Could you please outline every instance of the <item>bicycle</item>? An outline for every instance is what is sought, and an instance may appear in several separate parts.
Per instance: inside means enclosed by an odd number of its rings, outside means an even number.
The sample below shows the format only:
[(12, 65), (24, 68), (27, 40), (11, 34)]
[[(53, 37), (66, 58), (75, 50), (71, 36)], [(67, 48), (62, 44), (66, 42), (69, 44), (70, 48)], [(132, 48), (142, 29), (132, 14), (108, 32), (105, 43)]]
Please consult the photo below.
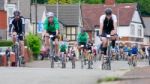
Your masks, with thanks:
[(88, 69), (94, 69), (92, 67), (93, 63), (92, 59), (93, 61), (92, 55), (92, 51), (90, 50), (88, 50), (87, 58), (88, 60)]
[(72, 69), (75, 69), (76, 63), (75, 65), (76, 57), (75, 52), (73, 51), (71, 51), (71, 57)]
[(66, 68), (66, 59), (65, 52), (61, 52), (61, 56), (62, 68)]
[[(16, 59), (15, 57), (16, 61), (17, 62), (13, 63), (13, 66), (19, 66), (17, 67), (25, 66), (25, 61), (24, 57), (20, 55), (21, 53), (20, 49), (21, 51), (21, 45), (20, 47), (18, 36), (19, 38), (18, 34), (16, 37), (16, 41), (14, 45), (12, 46), (12, 50), (15, 54), (16, 56), (15, 55)], [(22, 35), (24, 34), (19, 34)], [(14, 34), (13, 36), (15, 36)]]
[(128, 66), (136, 67), (137, 64), (135, 63), (137, 63), (136, 58), (136, 54), (132, 54), (131, 59), (130, 57), (128, 64), (130, 65)]
[(55, 37), (52, 35), (49, 36), (50, 40), (50, 49), (48, 50), (49, 52), (49, 56), (51, 64), (51, 68), (54, 68), (54, 64), (55, 56), (55, 46), (54, 48), (55, 45), (53, 40), (51, 40)]
[(106, 35), (107, 39), (108, 39), (107, 52), (107, 56), (104, 55), (103, 57), (102, 64), (102, 70), (111, 70), (111, 48), (110, 39), (112, 35)]
[(84, 61), (85, 61), (83, 53), (84, 51), (84, 45), (80, 45), (81, 52), (80, 53), (81, 63), (81, 67), (83, 70), (84, 66)]

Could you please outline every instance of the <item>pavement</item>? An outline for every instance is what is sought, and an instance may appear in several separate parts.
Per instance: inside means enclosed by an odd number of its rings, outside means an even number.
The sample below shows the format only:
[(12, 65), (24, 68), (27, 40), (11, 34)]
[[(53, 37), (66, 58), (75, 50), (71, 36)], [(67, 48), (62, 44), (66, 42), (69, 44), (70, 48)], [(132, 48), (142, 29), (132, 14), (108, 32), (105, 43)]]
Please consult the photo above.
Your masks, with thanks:
[(150, 84), (150, 66), (147, 67), (135, 68), (135, 69), (131, 71), (126, 73), (122, 78), (126, 79), (115, 84)]

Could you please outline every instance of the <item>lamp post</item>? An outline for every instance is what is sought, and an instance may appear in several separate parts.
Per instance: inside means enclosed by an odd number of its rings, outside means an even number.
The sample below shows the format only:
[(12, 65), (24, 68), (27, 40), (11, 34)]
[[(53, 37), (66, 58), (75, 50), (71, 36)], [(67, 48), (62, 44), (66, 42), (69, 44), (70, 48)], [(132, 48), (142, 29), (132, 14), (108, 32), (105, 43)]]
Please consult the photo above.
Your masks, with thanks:
[(35, 32), (37, 36), (37, 0), (35, 0)]

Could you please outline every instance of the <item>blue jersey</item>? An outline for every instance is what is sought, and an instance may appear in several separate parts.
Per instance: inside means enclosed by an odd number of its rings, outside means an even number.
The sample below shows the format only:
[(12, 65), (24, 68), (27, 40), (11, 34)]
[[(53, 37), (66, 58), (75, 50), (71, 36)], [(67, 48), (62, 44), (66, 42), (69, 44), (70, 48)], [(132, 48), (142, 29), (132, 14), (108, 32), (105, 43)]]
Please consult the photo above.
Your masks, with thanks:
[(138, 48), (137, 47), (133, 47), (131, 50), (131, 53), (134, 54), (138, 54)]

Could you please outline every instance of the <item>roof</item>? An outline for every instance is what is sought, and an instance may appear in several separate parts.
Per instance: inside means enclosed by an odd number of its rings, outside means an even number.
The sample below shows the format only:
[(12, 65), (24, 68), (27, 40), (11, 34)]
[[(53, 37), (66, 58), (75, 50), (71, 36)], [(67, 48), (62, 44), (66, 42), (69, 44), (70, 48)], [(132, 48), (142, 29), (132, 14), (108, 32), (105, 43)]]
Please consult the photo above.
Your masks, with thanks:
[[(21, 13), (22, 16), (26, 18), (30, 18), (30, 1), (32, 0), (19, 0), (19, 9)], [(10, 2), (8, 3), (15, 3), (17, 5), (18, 4), (18, 0), (9, 0)]]
[(144, 35), (149, 36), (150, 36), (150, 17), (142, 17), (145, 25), (144, 34)]
[(4, 10), (4, 0), (0, 0), (0, 10)]
[(91, 4), (93, 5), (89, 4), (85, 4), (81, 5), (82, 16), (83, 22), (83, 26), (88, 30), (92, 30), (92, 28), (96, 27), (94, 26), (99, 26), (99, 20), (100, 16), (104, 14), (104, 10), (109, 7), (110, 8), (112, 8), (114, 14), (118, 16), (116, 17), (120, 17), (118, 18), (119, 20), (119, 25), (122, 26), (126, 26), (130, 25), (130, 23), (132, 20), (133, 15), (135, 11), (137, 8), (137, 4), (135, 3), (126, 3), (124, 4), (117, 4), (112, 6), (108, 6), (103, 4)]
[[(80, 9), (79, 5), (59, 5), (58, 8), (58, 15), (59, 21), (61, 21), (64, 25), (69, 26), (78, 26), (79, 22), (79, 7)], [(46, 7), (46, 11), (49, 12), (50, 11), (51, 12), (55, 12), (53, 13), (57, 14), (56, 10), (57, 12), (57, 6), (55, 5), (47, 5)]]

